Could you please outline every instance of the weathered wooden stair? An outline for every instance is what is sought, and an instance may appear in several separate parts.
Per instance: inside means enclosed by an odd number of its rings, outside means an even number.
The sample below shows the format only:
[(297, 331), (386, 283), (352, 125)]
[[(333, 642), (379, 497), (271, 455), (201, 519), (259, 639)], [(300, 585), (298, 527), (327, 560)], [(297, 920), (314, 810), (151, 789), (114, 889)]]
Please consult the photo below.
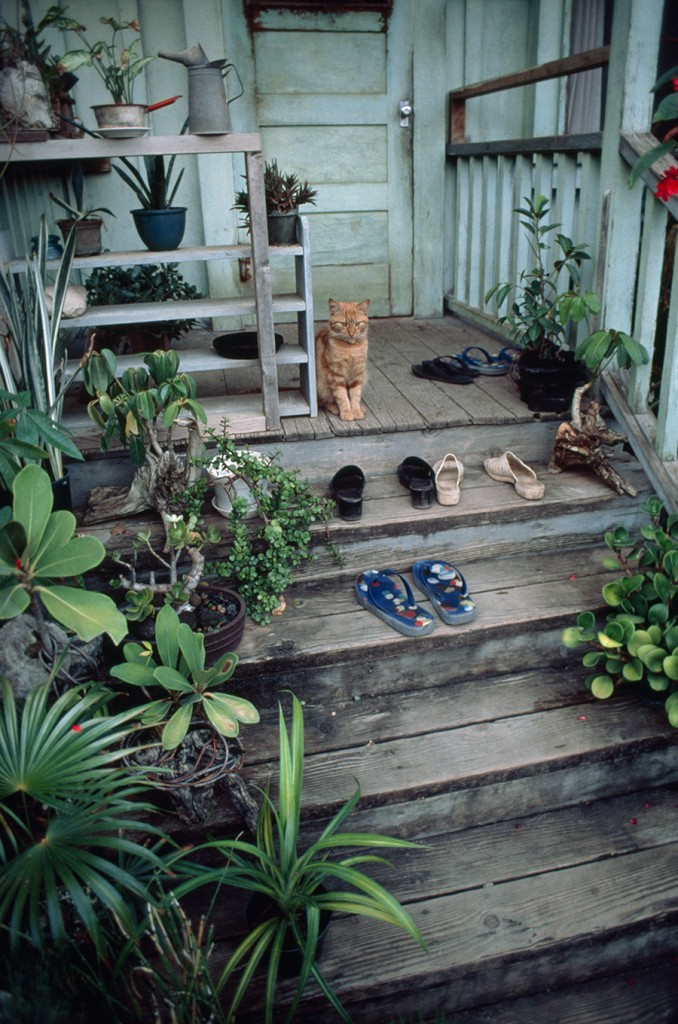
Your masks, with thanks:
[[(632, 528), (646, 519), (639, 507), (648, 490), (636, 461), (623, 455), (617, 468), (640, 488), (639, 498), (618, 497), (590, 475), (546, 473), (555, 423), (534, 423), (319, 440), (283, 445), (282, 461), (301, 466), (322, 491), (335, 469), (348, 462), (360, 463), (368, 478), (362, 519), (356, 524), (333, 521), (332, 535), (345, 556), (341, 567), (322, 550), (288, 593), (286, 613), (266, 626), (249, 625), (239, 651), (237, 684), (262, 710), (262, 724), (248, 731), (245, 777), (250, 785), (275, 784), (277, 705), (290, 689), (304, 702), (306, 727), (304, 815), (311, 835), (359, 784), (363, 796), (350, 828), (381, 831), (421, 841), (423, 849), (392, 858), (393, 868), (374, 871), (409, 908), (430, 945), (426, 955), (401, 933), (369, 920), (336, 919), (323, 952), (322, 968), (358, 1024), (435, 1019), (436, 1012), (459, 1024), (512, 1024), (519, 1021), (571, 1024), (655, 1024), (677, 1020), (678, 890), (678, 738), (660, 713), (628, 696), (602, 704), (587, 697), (579, 654), (562, 649), (559, 635), (581, 609), (602, 607), (604, 530), (620, 522)], [(406, 639), (355, 604), (352, 583), (363, 568), (390, 566), (406, 573), (414, 560), (427, 555), (447, 556), (464, 572), (479, 610), (477, 620), (460, 628), (443, 625), (421, 640)], [(416, 453), (432, 461), (453, 450), (467, 466), (460, 505), (415, 511), (394, 472), (403, 457)], [(483, 474), (482, 459), (509, 447), (537, 469), (547, 488), (543, 502), (527, 502)], [(309, 990), (299, 1021), (322, 1022), (334, 1019), (321, 997)], [(237, 896), (223, 925), (224, 951), (241, 928)], [(221, 815), (206, 824), (211, 833), (239, 827), (227, 802)], [(241, 1020), (260, 1021), (260, 1010), (252, 1002)]]

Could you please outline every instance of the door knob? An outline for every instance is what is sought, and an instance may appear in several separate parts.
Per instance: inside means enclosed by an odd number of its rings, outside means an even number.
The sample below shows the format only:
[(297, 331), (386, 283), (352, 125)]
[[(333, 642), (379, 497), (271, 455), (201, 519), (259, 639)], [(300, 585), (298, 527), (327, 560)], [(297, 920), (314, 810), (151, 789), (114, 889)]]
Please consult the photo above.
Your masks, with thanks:
[(407, 100), (401, 100), (399, 105), (400, 121), (400, 126), (404, 128), (410, 127), (410, 117), (413, 115), (414, 111), (411, 101)]

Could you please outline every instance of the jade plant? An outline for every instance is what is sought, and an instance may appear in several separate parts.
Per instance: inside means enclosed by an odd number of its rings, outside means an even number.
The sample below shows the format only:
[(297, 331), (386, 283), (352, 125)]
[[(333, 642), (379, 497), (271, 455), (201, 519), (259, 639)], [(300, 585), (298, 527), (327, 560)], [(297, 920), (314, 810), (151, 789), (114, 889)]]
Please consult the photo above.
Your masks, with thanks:
[(24, 612), (30, 612), (35, 620), (36, 630), (44, 649), (51, 651), (51, 641), (47, 629), (48, 617), (75, 633), (82, 641), (88, 641), (106, 632), (115, 644), (120, 644), (127, 632), (127, 620), (107, 595), (87, 590), (69, 583), (99, 565), (105, 557), (105, 546), (95, 537), (75, 535), (76, 519), (71, 512), (64, 510), (52, 512), (53, 498), (51, 482), (47, 473), (36, 464), (25, 466), (16, 476), (13, 483), (13, 506), (3, 508), (0, 529), (0, 620), (11, 619)]
[(182, 743), (190, 727), (195, 724), (207, 725), (226, 738), (238, 737), (240, 723), (253, 724), (259, 721), (259, 713), (249, 700), (217, 691), (232, 676), (238, 661), (238, 656), (230, 652), (221, 656), (211, 668), (205, 668), (204, 636), (192, 630), (188, 623), (182, 623), (173, 608), (166, 604), (156, 615), (155, 651), (150, 643), (127, 643), (123, 649), (125, 661), (111, 668), (110, 675), (145, 692), (161, 689), (165, 691), (162, 697), (143, 706), (141, 710), (141, 724), (148, 727), (162, 728), (161, 743), (164, 750), (174, 750)]
[(605, 534), (605, 542), (615, 555), (604, 560), (607, 568), (622, 569), (622, 574), (602, 587), (604, 601), (611, 610), (604, 625), (599, 625), (594, 614), (588, 611), (580, 614), (575, 625), (564, 630), (562, 640), (567, 648), (576, 648), (584, 644), (590, 649), (583, 655), (583, 665), (591, 671), (586, 678), (587, 687), (595, 698), (607, 699), (624, 686), (663, 703), (670, 724), (678, 728), (678, 514), (667, 514), (660, 499), (653, 497), (642, 507), (650, 521), (640, 529), (640, 538), (633, 537), (625, 527), (619, 526)]

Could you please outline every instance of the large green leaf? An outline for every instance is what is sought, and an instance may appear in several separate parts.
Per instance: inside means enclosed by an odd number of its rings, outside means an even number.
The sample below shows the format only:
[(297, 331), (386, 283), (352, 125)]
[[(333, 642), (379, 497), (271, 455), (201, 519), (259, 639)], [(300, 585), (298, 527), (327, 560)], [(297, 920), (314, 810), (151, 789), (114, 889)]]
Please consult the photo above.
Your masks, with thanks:
[(129, 684), (137, 686), (151, 687), (157, 684), (154, 673), (154, 667), (147, 664), (125, 662), (115, 665), (109, 670), (111, 676)]
[(26, 533), (28, 545), (32, 551), (37, 550), (53, 507), (53, 499), (51, 482), (47, 473), (37, 465), (27, 465), (17, 475), (13, 483), (14, 500), (13, 505), (14, 519), (22, 524)]
[(205, 698), (202, 705), (206, 716), (217, 731), (222, 735), (229, 737), (234, 737), (238, 735), (239, 731), (239, 725), (229, 706), (216, 701), (214, 696)]
[(30, 601), (30, 597), (26, 589), (17, 581), (7, 581), (6, 585), (0, 586), (0, 620), (10, 619), (24, 612), (29, 607)]
[(21, 559), (26, 546), (26, 535), (22, 525), (11, 520), (0, 527), (0, 575), (14, 574), (16, 570), (16, 562)]
[[(42, 544), (40, 556), (34, 563), (34, 570), (37, 576), (55, 578), (73, 577), (84, 573), (100, 564), (105, 556), (105, 547), (97, 538), (89, 536), (73, 537), (64, 547), (50, 546), (49, 550)], [(54, 516), (72, 516), (69, 512), (56, 512)], [(59, 526), (55, 532), (59, 532)]]
[(230, 714), (244, 724), (255, 724), (259, 722), (260, 718), (259, 712), (251, 702), (243, 698), (227, 694), (213, 693), (209, 693), (209, 699), (230, 712)]
[(103, 633), (107, 633), (115, 644), (120, 644), (127, 634), (128, 626), (126, 618), (117, 608), (111, 598), (104, 594), (94, 593), (68, 586), (37, 586), (37, 591), (47, 611), (54, 619), (75, 632), (81, 640), (89, 641)]
[(182, 673), (175, 669), (168, 666), (162, 665), (155, 669), (154, 674), (155, 680), (167, 690), (186, 693), (194, 693), (194, 688)]
[(177, 710), (167, 723), (162, 732), (162, 743), (163, 749), (172, 750), (176, 748), (184, 739), (190, 725), (192, 714), (192, 706), (188, 705)]

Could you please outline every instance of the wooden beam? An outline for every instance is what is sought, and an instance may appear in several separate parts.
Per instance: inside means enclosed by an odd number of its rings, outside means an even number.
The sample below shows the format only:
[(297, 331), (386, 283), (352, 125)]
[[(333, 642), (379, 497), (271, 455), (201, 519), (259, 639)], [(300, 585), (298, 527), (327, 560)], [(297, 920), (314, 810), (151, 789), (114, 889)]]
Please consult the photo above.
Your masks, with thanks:
[(549, 62), (513, 73), (455, 89), (448, 94), (449, 102), (449, 141), (453, 144), (463, 143), (465, 136), (465, 104), (468, 99), (479, 96), (536, 83), (605, 66), (609, 61), (609, 46), (604, 46)]
[(446, 155), (451, 158), (462, 157), (473, 157), (561, 152), (600, 151), (602, 146), (602, 133), (583, 134), (522, 139), (505, 140), (471, 143), (451, 143), (446, 146)]

